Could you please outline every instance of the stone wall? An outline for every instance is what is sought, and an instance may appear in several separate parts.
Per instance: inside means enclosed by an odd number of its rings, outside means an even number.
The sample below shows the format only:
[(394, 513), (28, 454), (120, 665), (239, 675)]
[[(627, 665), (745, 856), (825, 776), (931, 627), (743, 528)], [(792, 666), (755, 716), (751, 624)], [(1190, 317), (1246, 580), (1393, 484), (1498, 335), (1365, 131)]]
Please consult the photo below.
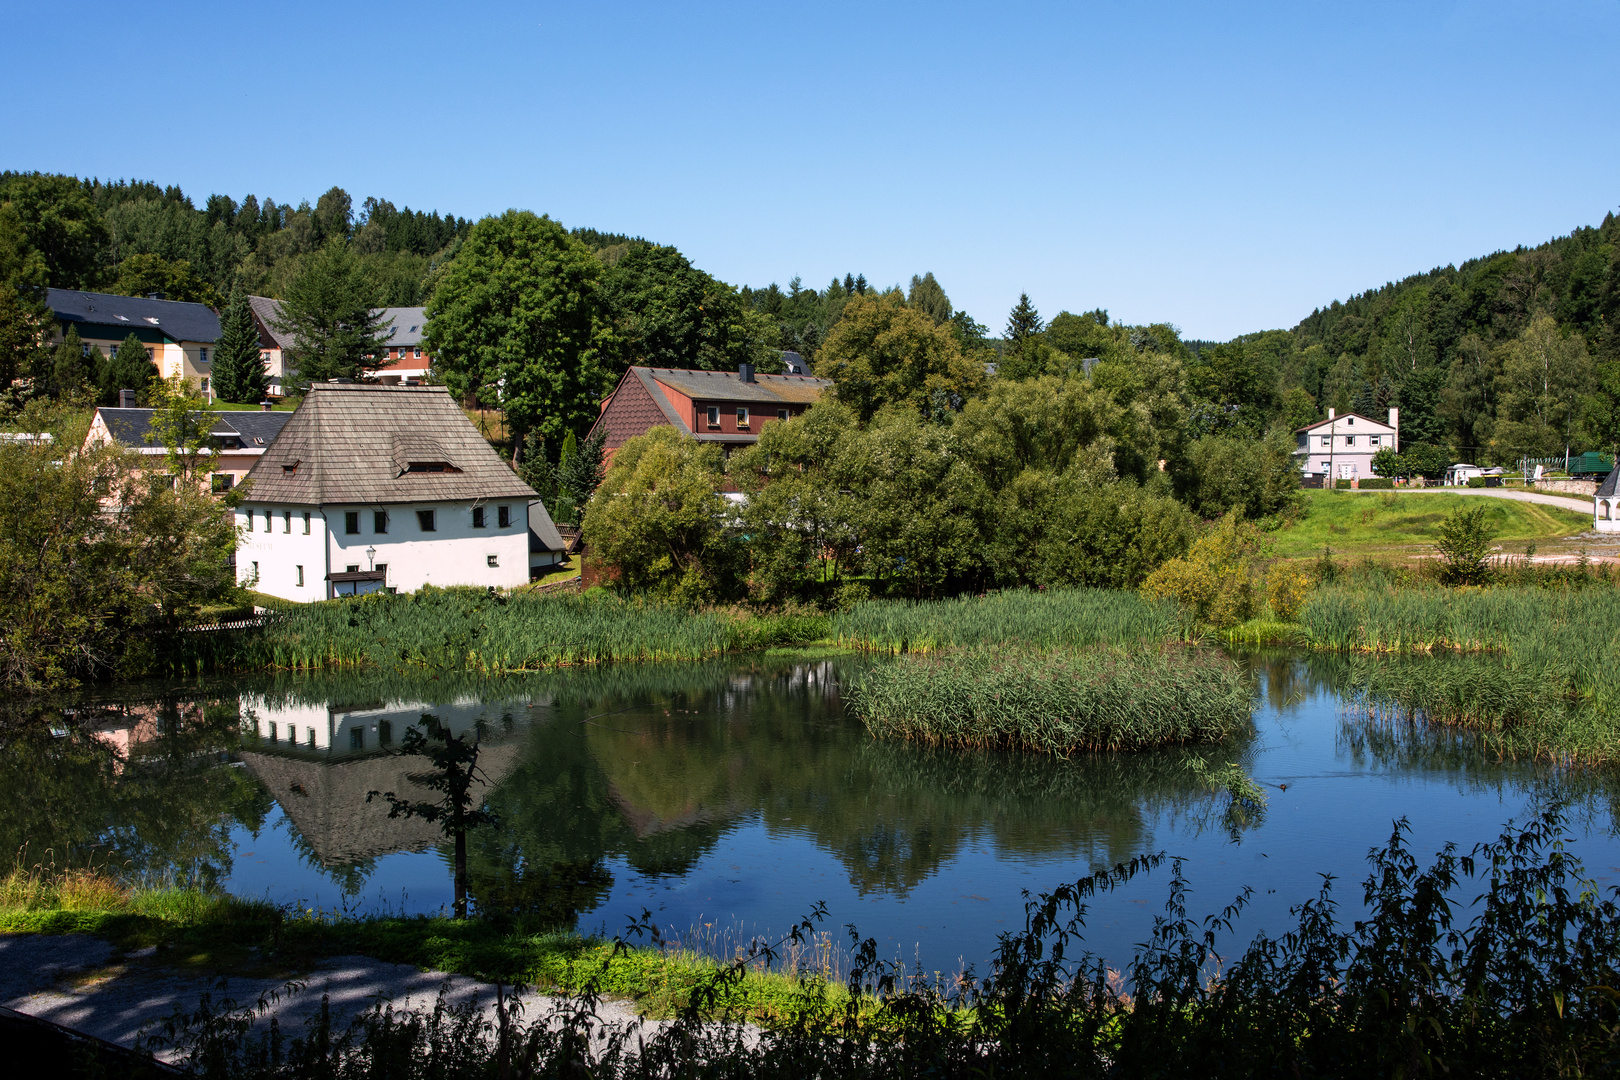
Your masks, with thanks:
[(1543, 480), (1534, 482), (1534, 489), (1543, 491), (1567, 494), (1590, 498), (1594, 496), (1599, 485), (1598, 481), (1594, 480)]

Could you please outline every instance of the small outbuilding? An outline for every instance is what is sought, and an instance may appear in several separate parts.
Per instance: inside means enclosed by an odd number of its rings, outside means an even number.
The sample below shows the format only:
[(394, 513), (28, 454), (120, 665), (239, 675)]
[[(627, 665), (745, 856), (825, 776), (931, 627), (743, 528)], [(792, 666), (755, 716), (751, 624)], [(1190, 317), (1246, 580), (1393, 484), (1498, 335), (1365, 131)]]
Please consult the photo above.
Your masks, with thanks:
[(1594, 494), (1594, 530), (1600, 532), (1620, 532), (1620, 520), (1617, 520), (1617, 512), (1620, 512), (1620, 467), (1610, 471)]

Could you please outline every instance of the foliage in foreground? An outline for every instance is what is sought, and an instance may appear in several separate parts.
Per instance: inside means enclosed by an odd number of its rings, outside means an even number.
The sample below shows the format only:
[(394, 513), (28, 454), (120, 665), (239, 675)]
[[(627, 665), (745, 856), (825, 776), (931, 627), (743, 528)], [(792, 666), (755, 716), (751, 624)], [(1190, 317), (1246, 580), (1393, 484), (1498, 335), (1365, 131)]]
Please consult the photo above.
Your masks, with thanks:
[(1026, 750), (1064, 755), (1079, 751), (1132, 750), (1158, 746), (1220, 741), (1247, 726), (1252, 710), (1252, 689), (1235, 664), (1221, 656), (1177, 648), (1129, 652), (1101, 648), (1040, 654), (981, 648), (900, 657), (859, 674), (846, 691), (850, 709), (875, 737), (905, 739), (953, 748)]
[(780, 957), (783, 944), (805, 940), (812, 922), (716, 971), (669, 1026), (638, 1033), (600, 1019), (594, 992), (558, 1013), (526, 1023), (502, 1001), (493, 1016), (442, 1004), (427, 1014), (379, 1007), (343, 1027), (324, 1000), (303, 1035), (290, 1038), (274, 1024), (256, 1024), (258, 1010), (207, 1000), (192, 1014), (177, 1013), (158, 1045), (174, 1048), (199, 1075), (214, 1077), (370, 1076), (686, 1076), (1397, 1077), (1425, 1073), (1478, 1077), (1611, 1075), (1616, 1050), (1620, 912), (1614, 892), (1602, 897), (1566, 850), (1562, 813), (1555, 808), (1465, 855), (1448, 846), (1422, 867), (1408, 847), (1404, 820), (1372, 854), (1362, 897), (1367, 916), (1344, 925), (1330, 876), (1315, 897), (1293, 908), (1295, 926), (1277, 938), (1260, 934), (1239, 954), (1228, 939), (1249, 895), (1200, 921), (1188, 913), (1188, 883), (1175, 862), (1164, 912), (1123, 971), (1082, 950), (1090, 906), (1161, 864), (1164, 856), (1143, 856), (1028, 903), (1023, 932), (1004, 935), (989, 973), (948, 982), (876, 960), (876, 942), (860, 942), (842, 994), (815, 978), (802, 980), (788, 1022), (753, 1032), (725, 1016), (731, 987)]

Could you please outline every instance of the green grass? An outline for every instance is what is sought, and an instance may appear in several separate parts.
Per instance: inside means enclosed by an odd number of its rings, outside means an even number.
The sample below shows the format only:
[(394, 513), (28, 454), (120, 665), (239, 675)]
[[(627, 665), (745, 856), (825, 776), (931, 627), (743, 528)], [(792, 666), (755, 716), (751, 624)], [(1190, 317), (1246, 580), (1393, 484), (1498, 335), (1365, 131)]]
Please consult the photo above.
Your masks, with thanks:
[(933, 601), (868, 601), (832, 618), (829, 632), (837, 643), (872, 651), (895, 653), (924, 652), (950, 647), (1013, 642), (1039, 647), (1081, 647), (1096, 644), (1122, 645), (1182, 640), (1192, 635), (1191, 623), (1175, 604), (1143, 598), (1139, 593), (1099, 589), (1035, 591), (1013, 590), (975, 597)]
[(956, 749), (1012, 749), (1067, 756), (1077, 752), (1126, 750), (1220, 741), (1248, 727), (1252, 710), (1252, 689), (1235, 664), (1220, 654), (1170, 647), (1129, 652), (1106, 648), (1035, 653), (983, 647), (903, 656), (872, 668), (855, 678), (847, 691), (850, 709), (876, 738), (908, 740)]
[(1438, 525), (1459, 506), (1484, 506), (1487, 523), (1500, 543), (1519, 544), (1556, 539), (1591, 529), (1591, 513), (1580, 513), (1572, 502), (1571, 510), (1492, 497), (1442, 493), (1427, 493), (1307, 491), (1308, 514), (1273, 533), (1278, 557), (1305, 558), (1318, 557), (1326, 546), (1341, 554), (1356, 555), (1432, 546)]
[[(215, 401), (208, 406), (209, 410), (224, 411), (259, 411), (262, 407), (256, 403), (233, 403), (221, 401)], [(290, 412), (296, 410), (296, 402), (276, 402), (272, 411)]]
[[(0, 933), (90, 933), (126, 952), (153, 946), (158, 964), (214, 974), (291, 975), (305, 973), (327, 956), (356, 955), (476, 978), (572, 992), (593, 985), (603, 995), (632, 998), (647, 1015), (666, 1016), (689, 1004), (693, 990), (711, 981), (723, 961), (682, 947), (614, 949), (613, 943), (567, 931), (531, 930), (481, 918), (462, 921), (438, 917), (349, 917), (311, 910), (300, 912), (200, 889), (130, 889), (108, 875), (81, 871), (49, 877), (18, 871), (0, 880)], [(801, 992), (800, 979), (835, 980), (825, 988), (831, 997), (839, 994), (833, 950), (811, 948), (786, 951), (778, 968), (768, 971), (754, 967), (715, 1004), (741, 1018), (767, 1022), (788, 1017)]]

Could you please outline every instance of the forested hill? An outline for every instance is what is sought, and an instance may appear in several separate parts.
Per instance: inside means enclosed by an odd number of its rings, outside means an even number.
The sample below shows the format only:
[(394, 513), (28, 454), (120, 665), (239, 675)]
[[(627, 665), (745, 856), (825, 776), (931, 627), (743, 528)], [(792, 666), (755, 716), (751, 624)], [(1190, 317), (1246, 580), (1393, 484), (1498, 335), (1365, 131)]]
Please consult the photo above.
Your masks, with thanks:
[(1612, 450), (1620, 439), (1620, 330), (1620, 221), (1610, 212), (1599, 227), (1585, 227), (1532, 248), (1523, 247), (1418, 274), (1316, 310), (1291, 330), (1250, 334), (1199, 353), (1212, 396), (1297, 426), (1319, 417), (1330, 407), (1379, 416), (1390, 406), (1400, 406), (1404, 441), (1443, 444), (1462, 457), (1508, 462), (1522, 454), (1556, 456), (1565, 448)]

